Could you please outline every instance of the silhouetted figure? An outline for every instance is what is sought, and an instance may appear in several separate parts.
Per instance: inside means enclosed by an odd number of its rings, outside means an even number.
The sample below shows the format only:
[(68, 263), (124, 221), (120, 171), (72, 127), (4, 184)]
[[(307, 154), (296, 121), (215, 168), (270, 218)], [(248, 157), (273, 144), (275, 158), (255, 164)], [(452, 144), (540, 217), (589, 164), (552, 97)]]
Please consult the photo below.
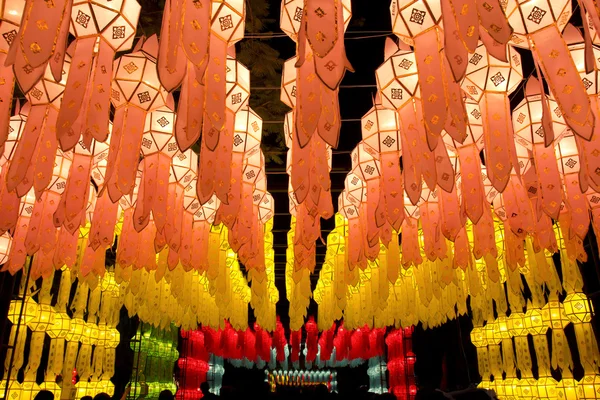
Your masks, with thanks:
[(93, 400), (111, 400), (111, 396), (106, 393), (102, 392), (103, 393), (100, 393), (95, 396), (94, 396)]
[(159, 395), (158, 400), (174, 400), (174, 396), (172, 392), (169, 390), (162, 390)]
[(34, 400), (54, 400), (54, 394), (51, 392), (46, 390), (42, 390), (35, 396)]
[(217, 396), (211, 392), (209, 390), (209, 386), (208, 382), (204, 381), (206, 382), (202, 382), (200, 386), (200, 389), (203, 395), (203, 399), (209, 400), (213, 400), (217, 399)]
[(91, 396), (87, 395), (89, 396), (84, 396), (79, 400), (93, 400), (92, 396)]

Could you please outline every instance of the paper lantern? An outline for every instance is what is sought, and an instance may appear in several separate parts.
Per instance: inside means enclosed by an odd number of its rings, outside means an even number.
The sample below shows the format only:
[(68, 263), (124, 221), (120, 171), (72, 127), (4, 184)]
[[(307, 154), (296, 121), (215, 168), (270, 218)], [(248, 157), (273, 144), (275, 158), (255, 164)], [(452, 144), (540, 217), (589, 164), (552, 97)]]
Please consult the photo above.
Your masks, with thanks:
[(65, 339), (70, 330), (70, 324), (71, 320), (66, 313), (58, 312), (55, 309), (53, 316), (53, 322), (51, 326), (49, 326), (46, 332), (50, 338), (54, 339), (61, 338)]
[(474, 53), (470, 55), (469, 64), (467, 68), (465, 79), (461, 85), (469, 97), (480, 103), (483, 125), (484, 148), (488, 173), (492, 184), (499, 192), (503, 192), (509, 179), (513, 167), (517, 173), (519, 171), (514, 148), (513, 134), (510, 123), (510, 111), (508, 95), (517, 88), (523, 78), (520, 55), (513, 48), (509, 46), (508, 62), (501, 61), (493, 57), (488, 51), (484, 45), (480, 43)]
[(596, 398), (597, 396), (598, 390), (600, 390), (600, 376), (596, 374), (591, 375), (585, 375), (581, 380), (578, 385), (579, 386), (578, 390), (577, 397), (580, 400)]
[(545, 324), (540, 310), (533, 308), (528, 308), (524, 316), (524, 324), (529, 333), (533, 335), (540, 335), (545, 334), (548, 328), (547, 324)]
[[(230, 175), (231, 186), (227, 195), (227, 203), (222, 203), (219, 212), (219, 221), (223, 221), (225, 225), (231, 228), (241, 206), (243, 181), (244, 160), (257, 152), (260, 144), (262, 132), (262, 119), (249, 107), (239, 111), (235, 116), (235, 120)], [(202, 185), (208, 183), (209, 185), (213, 182), (206, 182), (207, 176), (201, 174)], [(199, 193), (199, 198), (204, 196)], [(201, 193), (205, 193), (204, 189)]]
[[(432, 134), (439, 137), (446, 121), (446, 109), (448, 102), (444, 88), (446, 79), (442, 54), (440, 50), (443, 32), (440, 27), (442, 12), (440, 3), (423, 1), (413, 2), (398, 0), (392, 2), (390, 7), (392, 18), (393, 31), (401, 40), (410, 45), (414, 46), (415, 62), (422, 99), (423, 115), (425, 120), (425, 124)], [(431, 150), (436, 147), (430, 145)]]
[(366, 220), (367, 240), (370, 247), (378, 246), (380, 228), (383, 224), (385, 220), (385, 214), (377, 211), (380, 206), (380, 181), (381, 167), (379, 155), (375, 150), (364, 142), (360, 142), (352, 152), (351, 157), (353, 170), (366, 184), (366, 199), (360, 201), (365, 203)]
[(124, 55), (115, 61), (113, 79), (111, 89), (111, 102), (116, 109), (114, 120), (114, 128), (111, 136), (110, 149), (107, 168), (107, 177), (109, 194), (114, 202), (120, 199), (122, 195), (131, 194), (135, 178), (147, 112), (167, 104), (167, 94), (165, 90), (160, 84), (156, 69), (156, 60), (158, 45), (156, 36), (153, 36), (137, 45), (138, 51)]
[(49, 186), (58, 144), (55, 133), (50, 128), (55, 126), (57, 117), (66, 83), (66, 79), (70, 69), (70, 57), (66, 57), (64, 64), (60, 68), (64, 73), (58, 80), (54, 79), (49, 67), (45, 69), (43, 76), (26, 94), (31, 106), (25, 127), (14, 152), (13, 159), (17, 162), (12, 162), (7, 174), (7, 187), (9, 191), (16, 190), (19, 197), (24, 196), (33, 185), (38, 197), (45, 188)]
[(75, 36), (73, 62), (77, 65), (77, 69), (72, 69), (69, 74), (64, 96), (64, 106), (60, 108), (57, 119), (57, 136), (64, 151), (71, 149), (77, 142), (82, 131), (85, 143), (89, 144), (92, 137), (101, 142), (107, 140), (109, 120), (112, 70), (115, 52), (131, 49), (141, 8), (136, 0), (127, 0), (115, 4), (107, 0), (85, 1), (74, 1), (70, 12), (71, 24), (71, 33)]
[(577, 237), (583, 240), (588, 230), (590, 222), (589, 211), (589, 206), (584, 196), (582, 187), (584, 184), (580, 178), (581, 161), (574, 136), (571, 134), (562, 137), (557, 143), (555, 149), (555, 156), (558, 161), (560, 174), (561, 174), (564, 186), (566, 207), (565, 214), (569, 221), (570, 227)]
[(27, 296), (24, 301), (18, 300), (12, 300), (10, 304), (7, 316), (9, 320), (13, 324), (24, 325), (28, 325), (34, 321), (38, 316), (39, 310), (37, 304), (31, 297)]
[(565, 312), (570, 321), (574, 323), (581, 323), (590, 322), (591, 318), (592, 312), (589, 300), (583, 293), (579, 293), (575, 292), (567, 295), (563, 302)]
[[(203, 142), (209, 150), (214, 150), (219, 139), (220, 133), (224, 128), (226, 119), (226, 109), (228, 89), (227, 80), (227, 49), (243, 38), (245, 26), (245, 3), (228, 0), (211, 1), (212, 7), (210, 24), (209, 55), (206, 70), (206, 88), (207, 98), (212, 100), (205, 103), (204, 133)], [(238, 97), (238, 92), (231, 99), (233, 105)]]
[(375, 105), (362, 119), (362, 130), (363, 142), (379, 152), (380, 156), (381, 176), (381, 181), (386, 217), (391, 226), (398, 232), (404, 218), (402, 175), (400, 174), (399, 161), (399, 157), (401, 153), (401, 138), (399, 132), (399, 124), (397, 113), (393, 110), (384, 108), (380, 105)]
[[(552, 138), (561, 136), (567, 128), (561, 115), (560, 109), (554, 100), (540, 94), (538, 82), (531, 77), (527, 83), (526, 98), (513, 110), (513, 125), (518, 141), (532, 151), (536, 167), (537, 178), (541, 192), (542, 206), (544, 213), (557, 220), (562, 202), (562, 193), (558, 168), (553, 155), (553, 145), (546, 146), (546, 135), (551, 135)], [(548, 127), (543, 122), (543, 102), (547, 102), (550, 111), (551, 123)], [(549, 134), (545, 132), (546, 128), (553, 129)]]
[(0, 236), (0, 265), (4, 265), (7, 261), (9, 256), (9, 252), (11, 248), (12, 242), (12, 238), (8, 232), (7, 232)]
[(137, 201), (134, 216), (134, 226), (139, 233), (146, 227), (150, 220), (151, 211), (157, 231), (162, 231), (166, 223), (167, 215), (169, 188), (169, 177), (171, 170), (171, 161), (173, 157), (179, 150), (173, 134), (173, 128), (175, 120), (175, 113), (166, 107), (161, 107), (146, 114), (145, 131), (142, 138), (141, 149), (143, 156), (143, 176), (138, 196), (141, 201)]

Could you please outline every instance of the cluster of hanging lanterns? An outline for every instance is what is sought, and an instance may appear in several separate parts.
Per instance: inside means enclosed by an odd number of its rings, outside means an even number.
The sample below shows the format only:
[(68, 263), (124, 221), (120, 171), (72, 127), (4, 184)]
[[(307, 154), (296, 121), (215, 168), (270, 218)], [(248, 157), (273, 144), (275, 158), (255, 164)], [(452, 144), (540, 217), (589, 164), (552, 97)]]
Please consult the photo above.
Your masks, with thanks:
[[(591, 307), (583, 294), (577, 262), (588, 259), (582, 244), (591, 223), (597, 232), (598, 167), (597, 90), (600, 49), (590, 41), (598, 14), (592, 3), (579, 6), (593, 15), (584, 28), (585, 38), (568, 22), (572, 12), (570, 2), (527, 3), (432, 1), (411, 2), (399, 0), (391, 2), (392, 29), (401, 42), (387, 39), (384, 62), (376, 72), (378, 92), (372, 109), (361, 119), (362, 139), (352, 153), (352, 166), (339, 199), (335, 228), (327, 236), (327, 252), (313, 296), (319, 307), (319, 328), (323, 330), (342, 317), (349, 330), (366, 325), (379, 328), (391, 325), (433, 327), (468, 312), (467, 299), (475, 326), (484, 331), (478, 349), (488, 346), (479, 358), (485, 387), (512, 388), (526, 383), (531, 387), (559, 390), (561, 384), (542, 372), (536, 381), (527, 371), (528, 360), (514, 360), (512, 338), (524, 355), (526, 334), (540, 335), (551, 328), (553, 344), (550, 349), (537, 339), (542, 356), (563, 372), (564, 385), (569, 386), (573, 364), (563, 329), (577, 317), (569, 318), (558, 299), (564, 292), (585, 310)], [(581, 394), (597, 374), (598, 345), (579, 341), (581, 364), (590, 365), (578, 387)], [(537, 313), (545, 328), (525, 330), (515, 336), (495, 329), (510, 322), (513, 315)], [(521, 56), (514, 47), (531, 50), (538, 78), (523, 76)], [(525, 98), (511, 110), (509, 95), (522, 86)], [(560, 253), (562, 279), (558, 274), (551, 254)], [(526, 305), (522, 277), (534, 299)], [(577, 322), (580, 337), (586, 323)]]
[[(48, 278), (44, 279), (39, 288), (23, 274), (20, 293), (24, 296), (23, 300), (12, 300), (8, 316), (12, 324), (11, 341), (16, 346), (8, 351), (4, 366), (4, 374), (8, 377), (9, 387), (1, 390), (8, 389), (12, 398), (31, 399), (41, 390), (49, 390), (59, 397), (64, 392), (66, 398), (75, 392), (78, 397), (100, 393), (114, 393), (114, 385), (110, 380), (115, 372), (116, 348), (120, 340), (120, 334), (117, 330), (121, 306), (118, 289), (113, 276), (109, 273), (92, 289), (83, 280), (75, 283), (76, 288), (71, 301), (72, 277), (68, 270), (64, 270), (60, 275), (52, 273)], [(46, 372), (42, 384), (37, 384), (37, 373), (43, 357), (47, 358)], [(77, 382), (65, 378), (61, 386), (56, 383), (58, 376), (69, 377), (75, 374), (79, 377)], [(28, 339), (30, 344), (28, 359), (24, 360), (25, 346)], [(23, 368), (24, 373), (23, 382), (17, 381), (17, 374)], [(57, 291), (53, 294), (52, 289), (55, 278), (59, 281)], [(51, 339), (49, 347), (44, 347), (46, 335)], [(72, 311), (72, 318), (67, 313), (67, 307)], [(29, 329), (32, 337), (27, 339)]]
[(321, 235), (320, 218), (330, 219), (334, 213), (331, 195), (331, 181), (329, 175), (332, 157), (331, 149), (338, 147), (341, 125), (339, 102), (339, 86), (346, 70), (353, 70), (346, 57), (344, 43), (344, 33), (351, 19), (351, 5), (349, 0), (324, 2), (312, 1), (282, 0), (280, 27), (297, 45), (297, 55), (286, 61), (282, 73), (281, 101), (293, 109), (286, 115), (284, 127), (287, 149), (287, 172), (290, 178), (289, 191), (289, 210), (292, 217), (291, 230), (288, 236), (286, 275), (286, 284), (290, 309), (291, 330), (297, 330), (303, 324), (310, 297), (310, 273), (314, 271), (316, 260), (316, 241)]
[[(217, 327), (228, 318), (240, 329), (247, 324), (245, 304), (252, 304), (260, 324), (270, 330), (275, 329), (275, 306), (279, 296), (274, 284), (272, 237), (273, 198), (267, 191), (264, 158), (260, 149), (263, 120), (249, 107), (250, 71), (235, 59), (234, 44), (243, 38), (245, 26), (245, 3), (212, 0), (170, 2), (164, 13), (160, 41), (154, 36), (133, 42), (141, 6), (134, 0), (116, 3), (100, 0), (91, 2), (62, 2), (48, 6), (36, 3), (24, 11), (20, 2), (7, 3), (1, 26), (4, 36), (2, 82), (17, 82), (28, 100), (9, 119), (13, 84), (2, 85), (2, 113), (7, 114), (0, 129), (1, 168), (0, 201), (5, 212), (0, 219), (4, 269), (14, 274), (33, 256), (31, 278), (45, 277), (65, 265), (90, 284), (105, 274), (106, 249), (116, 248), (116, 280), (126, 288), (125, 302), (131, 315), (138, 314), (146, 321), (162, 326), (173, 321), (192, 330), (199, 323)], [(177, 109), (171, 92), (182, 87)], [(239, 261), (248, 269), (248, 280), (240, 274)], [(200, 140), (200, 157), (190, 147)], [(69, 32), (76, 38), (67, 47)], [(115, 59), (116, 52), (131, 51)], [(161, 315), (152, 311), (159, 306)]]
[(129, 393), (136, 398), (141, 395), (145, 395), (145, 398), (157, 399), (161, 391), (168, 390), (175, 393), (177, 388), (173, 381), (172, 373), (173, 368), (179, 357), (179, 353), (177, 349), (179, 340), (179, 334), (178, 330), (174, 325), (170, 325), (167, 329), (154, 328), (149, 324), (145, 323), (141, 323), (130, 346), (134, 353), (134, 359), (137, 365), (136, 375), (130, 383), (132, 386)]

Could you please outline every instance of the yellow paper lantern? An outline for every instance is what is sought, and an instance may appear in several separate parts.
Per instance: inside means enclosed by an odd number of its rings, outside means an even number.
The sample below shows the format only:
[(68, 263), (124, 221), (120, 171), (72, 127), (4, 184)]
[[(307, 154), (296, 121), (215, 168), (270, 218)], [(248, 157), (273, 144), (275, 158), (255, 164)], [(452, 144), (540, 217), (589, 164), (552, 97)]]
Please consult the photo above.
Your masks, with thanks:
[(82, 318), (74, 317), (76, 318), (71, 319), (69, 328), (69, 332), (66, 334), (65, 339), (70, 342), (77, 342), (81, 341), (85, 331), (86, 323)]
[(597, 399), (600, 395), (600, 376), (596, 374), (594, 375), (585, 375), (579, 383), (578, 397), (580, 400), (589, 399)]
[(554, 399), (558, 397), (558, 391), (557, 386), (558, 382), (552, 377), (540, 377), (537, 382), (536, 388), (538, 393), (538, 397), (546, 399)]
[(529, 333), (533, 335), (541, 335), (547, 333), (548, 327), (544, 322), (542, 315), (541, 309), (529, 308), (524, 316), (524, 324)]
[(30, 323), (37, 317), (38, 311), (38, 305), (31, 297), (27, 296), (24, 302), (21, 300), (12, 300), (9, 307), (8, 315), (8, 319), (14, 324), (28, 325)]
[(54, 323), (55, 313), (53, 309), (50, 305), (42, 304), (38, 304), (38, 311), (36, 317), (32, 321), (28, 323), (28, 327), (35, 332), (45, 332), (52, 327)]
[(514, 337), (527, 336), (528, 332), (527, 328), (525, 327), (524, 318), (524, 314), (522, 313), (513, 312), (507, 319), (506, 322), (510, 335)]
[(66, 338), (66, 337), (70, 330), (71, 319), (69, 317), (66, 313), (58, 312), (54, 311), (53, 323), (46, 331), (48, 335), (51, 339), (58, 338)]
[(566, 314), (562, 304), (558, 301), (554, 300), (555, 301), (550, 301), (543, 307), (541, 311), (542, 317), (545, 323), (554, 330), (555, 329), (564, 329), (570, 322), (570, 321)]
[(575, 292), (567, 295), (563, 302), (564, 310), (566, 315), (570, 320), (571, 322), (576, 323), (590, 322), (591, 321), (593, 309), (585, 294), (579, 292)]
[(578, 390), (579, 392), (578, 382), (572, 378), (563, 377), (557, 384), (557, 397), (562, 400), (579, 400), (579, 395)]
[(29, 380), (31, 381), (26, 381), (22, 383), (21, 388), (21, 395), (20, 400), (33, 400), (37, 394), (40, 390), (40, 388), (35, 381)]
[(504, 316), (499, 316), (493, 324), (493, 335), (495, 341), (501, 341), (505, 339), (510, 339), (511, 337), (508, 326), (507, 318)]

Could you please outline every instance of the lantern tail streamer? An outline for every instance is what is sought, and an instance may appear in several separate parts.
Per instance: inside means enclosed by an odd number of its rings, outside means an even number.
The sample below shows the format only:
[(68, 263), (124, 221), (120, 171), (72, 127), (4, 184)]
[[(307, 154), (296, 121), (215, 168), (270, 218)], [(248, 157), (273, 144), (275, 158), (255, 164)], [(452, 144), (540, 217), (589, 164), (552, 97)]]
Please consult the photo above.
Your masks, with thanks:
[(228, 203), (228, 196), (231, 186), (232, 171), (231, 164), (233, 156), (233, 148), (235, 124), (235, 114), (229, 110), (226, 110), (226, 120), (225, 129), (221, 133), (221, 139), (215, 153), (216, 154), (217, 166), (215, 172), (215, 186), (214, 190), (217, 197), (223, 203)]
[(9, 134), (11, 111), (14, 88), (14, 73), (11, 67), (3, 66), (7, 55), (4, 53), (0, 53), (0, 82), (5, 82), (0, 87), (0, 153), (4, 153), (4, 146)]
[(500, 0), (487, 1), (489, 0), (477, 0), (477, 10), (479, 15), (479, 19), (483, 29), (496, 42), (503, 45), (506, 53), (506, 46), (512, 36), (513, 30), (509, 24), (506, 17), (502, 6)]
[[(115, 185), (121, 195), (131, 194), (134, 187), (143, 133), (143, 129), (146, 117), (146, 111), (134, 106), (125, 106), (126, 108), (123, 118), (123, 124), (121, 132), (120, 139), (117, 149), (117, 155), (114, 166), (108, 164), (107, 169), (107, 174), (110, 168), (114, 170), (109, 184)], [(114, 202), (119, 198), (113, 198)], [(112, 150), (112, 139), (111, 141), (111, 152)]]
[(181, 151), (185, 151), (200, 139), (203, 124), (205, 92), (205, 86), (203, 83), (203, 77), (199, 69), (192, 64), (188, 62), (187, 73), (183, 81), (177, 111), (178, 118), (176, 119), (175, 136), (179, 147)]
[[(51, 112), (49, 107), (41, 105), (32, 106), (29, 112), (29, 117), (10, 164), (6, 178), (7, 189), (10, 192), (14, 191), (18, 185), (22, 183), (27, 175), (30, 168), (33, 170), (32, 163), (38, 147), (38, 142), (43, 133), (46, 129), (47, 117)], [(25, 194), (33, 184), (33, 180), (28, 180), (26, 183), (28, 187), (21, 193)]]
[(590, 107), (590, 102), (566, 45), (555, 23), (530, 35), (533, 46), (532, 54), (542, 70), (550, 88), (563, 113), (565, 120), (574, 133), (586, 140), (590, 140), (592, 136), (594, 123), (594, 117)]
[(159, 43), (159, 51), (157, 61), (157, 69), (159, 78), (162, 85), (166, 90), (170, 92), (179, 87), (185, 77), (187, 64), (186, 54), (180, 46), (183, 27), (183, 4), (184, 0), (170, 0), (165, 2), (162, 21), (161, 32)]
[[(415, 57), (417, 62), (422, 101), (424, 119), (429, 133), (435, 137), (439, 137), (445, 125), (447, 115), (448, 103), (446, 91), (445, 75), (443, 68), (442, 55), (440, 45), (440, 34), (437, 29), (431, 29), (415, 37)], [(428, 134), (428, 142), (430, 150), (434, 150), (437, 145), (437, 140), (431, 140)]]
[(93, 53), (97, 37), (93, 36), (85, 38), (77, 38), (72, 61), (73, 68), (70, 69), (62, 101), (63, 106), (60, 107), (56, 128), (56, 136), (60, 138), (69, 134), (79, 136), (79, 133), (69, 133), (80, 113), (90, 78), (92, 67), (94, 60)]
[(515, 172), (518, 173), (518, 164), (512, 162), (516, 152), (514, 143), (512, 127), (510, 123), (510, 107), (508, 97), (505, 93), (497, 93), (485, 92), (482, 101), (481, 107), (484, 117), (484, 133), (486, 164), (488, 175), (492, 184), (499, 192), (503, 192), (509, 180), (511, 170), (515, 167)]
[(226, 77), (227, 43), (214, 34), (210, 36), (210, 54), (206, 74), (206, 88), (207, 96), (205, 104), (205, 116), (203, 120), (204, 126), (202, 140), (206, 142), (206, 146), (210, 151), (214, 151), (219, 141), (220, 132), (223, 128), (225, 123), (226, 97)]
[[(182, 39), (182, 46), (188, 59), (196, 68), (196, 76), (203, 76), (208, 64), (208, 58), (211, 10), (211, 0), (184, 0), (184, 8), (181, 41)], [(201, 78), (197, 80), (201, 83)]]
[(395, 231), (399, 231), (405, 215), (404, 210), (404, 192), (402, 176), (399, 165), (399, 155), (396, 151), (389, 153), (381, 153), (381, 175), (383, 190), (383, 195), (385, 199), (386, 214), (388, 221)]

